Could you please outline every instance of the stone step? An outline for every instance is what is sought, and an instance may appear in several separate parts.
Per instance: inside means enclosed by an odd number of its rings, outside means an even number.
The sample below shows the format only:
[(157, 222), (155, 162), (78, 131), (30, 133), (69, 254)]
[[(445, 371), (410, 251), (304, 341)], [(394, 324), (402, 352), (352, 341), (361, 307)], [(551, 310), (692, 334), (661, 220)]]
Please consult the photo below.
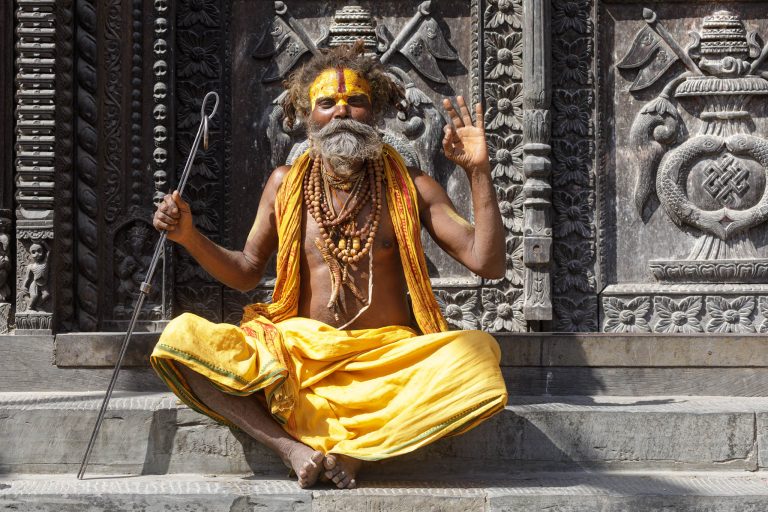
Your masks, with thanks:
[(69, 475), (17, 475), (0, 477), (0, 510), (23, 510), (27, 512), (92, 512), (110, 510), (189, 512), (226, 510), (240, 512), (255, 510), (297, 512), (420, 512), (427, 511), (454, 512), (509, 512), (513, 511), (602, 512), (763, 512), (768, 509), (768, 482), (763, 474), (715, 472), (562, 472), (558, 473), (534, 473), (483, 480), (459, 481), (363, 481), (359, 489), (342, 491), (321, 487), (305, 491), (289, 480), (260, 479), (249, 476), (156, 475), (135, 477), (113, 476), (90, 477), (80, 481)]
[[(442, 440), (415, 453), (374, 464), (370, 474), (411, 478), (421, 475), (491, 475), (513, 471), (593, 469), (755, 470), (768, 466), (768, 399), (736, 397), (599, 397), (513, 397), (505, 410), (467, 435)], [(277, 457), (242, 433), (232, 431), (181, 405), (171, 393), (116, 393), (112, 400), (90, 462), (89, 473), (170, 474), (174, 473), (284, 475), (285, 469)], [(0, 473), (76, 473), (101, 403), (101, 393), (0, 393)]]
[[(603, 395), (637, 396), (654, 395), (749, 396), (768, 396), (768, 335), (705, 334), (683, 335), (641, 334), (606, 334), (516, 333), (497, 335), (501, 350), (501, 364), (509, 392), (515, 395), (582, 395), (586, 396)], [(0, 389), (7, 391), (89, 391), (106, 389), (123, 337), (121, 333), (72, 333), (53, 336), (0, 336), (0, 345), (11, 347), (0, 367)], [(147, 392), (168, 390), (148, 365), (148, 356), (159, 335), (155, 333), (137, 333), (129, 347), (116, 389)]]

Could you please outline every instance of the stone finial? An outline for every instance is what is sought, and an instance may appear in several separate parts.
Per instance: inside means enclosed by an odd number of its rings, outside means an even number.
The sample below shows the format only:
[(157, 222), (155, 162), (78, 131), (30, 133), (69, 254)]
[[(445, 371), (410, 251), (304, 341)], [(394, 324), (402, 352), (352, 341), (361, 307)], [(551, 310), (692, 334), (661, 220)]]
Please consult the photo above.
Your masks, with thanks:
[(372, 53), (376, 51), (377, 44), (377, 40), (375, 32), (375, 25), (371, 15), (370, 11), (359, 6), (346, 6), (336, 12), (330, 27), (330, 35), (329, 46), (334, 47), (346, 44), (351, 44), (360, 39), (365, 40), (365, 47)]

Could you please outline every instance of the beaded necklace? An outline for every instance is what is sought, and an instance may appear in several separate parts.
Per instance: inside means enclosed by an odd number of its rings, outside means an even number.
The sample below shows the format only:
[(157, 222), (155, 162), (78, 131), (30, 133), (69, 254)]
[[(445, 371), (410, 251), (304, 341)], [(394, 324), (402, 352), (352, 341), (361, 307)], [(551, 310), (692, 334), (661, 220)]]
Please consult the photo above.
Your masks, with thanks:
[[(331, 281), (331, 294), (327, 307), (332, 310), (337, 321), (343, 304), (343, 287), (347, 288), (365, 306), (344, 327), (348, 325), (368, 307), (372, 291), (373, 245), (380, 221), (382, 205), (382, 187), (384, 180), (384, 168), (382, 159), (370, 161), (359, 171), (348, 177), (341, 177), (324, 168), (320, 158), (314, 158), (311, 171), (305, 174), (303, 185), (303, 193), (306, 206), (319, 228), (320, 234), (314, 242), (329, 269)], [(357, 287), (349, 270), (357, 271), (357, 263), (369, 254), (369, 291), (367, 299)], [(336, 211), (334, 197), (338, 200), (338, 190), (350, 192), (340, 209)], [(357, 225), (358, 214), (367, 203), (372, 205), (362, 226)]]

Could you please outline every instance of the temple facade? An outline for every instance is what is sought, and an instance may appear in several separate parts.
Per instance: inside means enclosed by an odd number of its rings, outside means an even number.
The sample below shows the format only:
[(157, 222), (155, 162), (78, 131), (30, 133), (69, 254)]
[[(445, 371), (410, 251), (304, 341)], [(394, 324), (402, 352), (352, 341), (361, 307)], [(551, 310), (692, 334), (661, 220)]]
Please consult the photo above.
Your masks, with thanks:
[[(14, 89), (3, 96), (4, 132), (0, 232), (0, 330), (18, 333), (121, 331), (127, 323), (156, 239), (150, 220), (155, 203), (176, 184), (198, 125), (202, 98), (208, 90), (221, 94), (222, 106), (212, 125), (211, 146), (197, 155), (186, 194), (202, 232), (228, 247), (242, 247), (263, 186), (272, 168), (289, 161), (303, 148), (303, 126), (285, 127), (280, 106), (281, 80), (313, 53), (361, 38), (406, 90), (407, 104), (381, 121), (380, 130), (407, 159), (439, 180), (464, 215), (471, 215), (468, 185), (463, 173), (441, 155), (442, 97), (460, 94), (483, 103), (495, 183), (507, 233), (507, 272), (502, 280), (482, 280), (425, 241), (435, 291), (451, 326), (501, 332), (765, 332), (768, 327), (768, 204), (765, 103), (768, 92), (765, 25), (758, 2), (731, 6), (728, 10), (656, 6), (571, 0), (524, 4), (511, 0), (420, 2), (361, 7), (332, 1), (319, 10), (314, 2), (164, 1), (29, 1), (4, 7), (4, 81)], [(179, 312), (194, 311), (216, 321), (236, 322), (245, 303), (269, 300), (270, 280), (246, 295), (217, 284), (182, 251), (168, 247), (140, 317), (140, 329), (151, 331)]]

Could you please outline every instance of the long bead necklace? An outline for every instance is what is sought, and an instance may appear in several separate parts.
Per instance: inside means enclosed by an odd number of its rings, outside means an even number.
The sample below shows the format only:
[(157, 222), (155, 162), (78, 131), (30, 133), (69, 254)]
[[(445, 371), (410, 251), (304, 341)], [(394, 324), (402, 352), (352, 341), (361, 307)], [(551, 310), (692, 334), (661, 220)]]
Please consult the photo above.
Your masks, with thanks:
[[(372, 284), (372, 256), (369, 261), (370, 272), (369, 281), (369, 298), (365, 297), (357, 287), (349, 270), (357, 270), (357, 263), (371, 252), (381, 217), (382, 201), (382, 187), (384, 179), (384, 167), (381, 159), (367, 162), (365, 168), (349, 177), (342, 178), (323, 168), (321, 158), (315, 158), (310, 171), (304, 177), (303, 188), (305, 205), (318, 226), (320, 234), (314, 242), (329, 269), (331, 284), (331, 294), (327, 307), (332, 310), (338, 321), (343, 299), (343, 287), (346, 287), (366, 308), (369, 303)], [(356, 224), (358, 215), (366, 204), (371, 204), (371, 209), (361, 227)], [(338, 201), (338, 189), (350, 193), (337, 213), (335, 205)]]

